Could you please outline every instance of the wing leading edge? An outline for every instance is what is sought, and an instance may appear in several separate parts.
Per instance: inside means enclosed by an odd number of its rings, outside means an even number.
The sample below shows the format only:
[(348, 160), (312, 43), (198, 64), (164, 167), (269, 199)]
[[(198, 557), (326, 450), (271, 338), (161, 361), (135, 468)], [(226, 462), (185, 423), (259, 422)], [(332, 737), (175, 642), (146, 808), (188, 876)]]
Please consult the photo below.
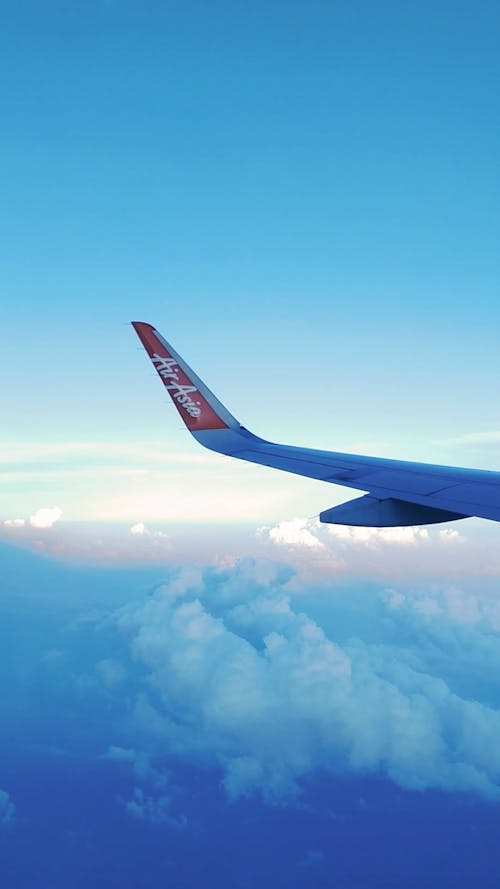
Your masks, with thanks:
[(184, 423), (198, 442), (213, 451), (251, 462), (355, 489), (366, 494), (322, 512), (320, 518), (321, 522), (374, 527), (415, 525), (441, 522), (474, 516), (500, 521), (500, 472), (450, 467), (289, 446), (269, 442), (251, 433), (241, 425), (158, 332), (148, 323), (133, 322), (133, 326)]

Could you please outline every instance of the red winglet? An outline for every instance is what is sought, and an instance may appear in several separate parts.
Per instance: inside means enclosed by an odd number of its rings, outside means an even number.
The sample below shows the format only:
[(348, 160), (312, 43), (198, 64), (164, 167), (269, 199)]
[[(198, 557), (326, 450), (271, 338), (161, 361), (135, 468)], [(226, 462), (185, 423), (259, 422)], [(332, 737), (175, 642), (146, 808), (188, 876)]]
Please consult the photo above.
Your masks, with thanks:
[(185, 363), (163, 339), (151, 325), (143, 322), (131, 322), (181, 417), (188, 429), (192, 432), (207, 430), (228, 428), (227, 424), (219, 417), (200, 390), (200, 381)]

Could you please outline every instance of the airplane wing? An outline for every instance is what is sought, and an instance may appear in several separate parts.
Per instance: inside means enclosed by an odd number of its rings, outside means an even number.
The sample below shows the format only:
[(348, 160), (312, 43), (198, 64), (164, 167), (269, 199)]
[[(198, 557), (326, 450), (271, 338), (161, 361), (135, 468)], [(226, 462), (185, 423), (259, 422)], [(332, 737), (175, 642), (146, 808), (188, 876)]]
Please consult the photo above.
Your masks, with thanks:
[(351, 501), (323, 511), (319, 520), (328, 523), (376, 527), (419, 525), (453, 520), (474, 516), (500, 521), (500, 472), (460, 468), (310, 449), (272, 443), (251, 433), (238, 422), (153, 326), (142, 322), (133, 322), (133, 326), (186, 426), (198, 442), (211, 450), (240, 459), (355, 489), (366, 494)]

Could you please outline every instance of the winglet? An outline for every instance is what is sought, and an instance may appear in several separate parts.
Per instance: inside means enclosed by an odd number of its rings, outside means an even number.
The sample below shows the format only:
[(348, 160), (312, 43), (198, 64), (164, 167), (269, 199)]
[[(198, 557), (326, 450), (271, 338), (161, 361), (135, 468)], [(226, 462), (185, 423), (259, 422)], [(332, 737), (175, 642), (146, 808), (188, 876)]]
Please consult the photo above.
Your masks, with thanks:
[(148, 323), (140, 322), (131, 322), (134, 328), (181, 417), (190, 432), (194, 433), (207, 430), (228, 429), (239, 429), (240, 425), (237, 421), (186, 363), (164, 339), (158, 331)]

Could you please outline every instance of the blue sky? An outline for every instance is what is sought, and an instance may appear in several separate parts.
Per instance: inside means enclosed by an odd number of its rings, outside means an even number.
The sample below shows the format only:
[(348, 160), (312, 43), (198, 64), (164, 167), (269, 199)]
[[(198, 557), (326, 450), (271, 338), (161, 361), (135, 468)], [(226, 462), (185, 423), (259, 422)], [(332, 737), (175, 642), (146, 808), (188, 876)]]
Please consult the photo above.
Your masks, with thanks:
[(498, 526), (478, 519), (438, 528), (373, 531), (318, 527), (317, 513), (347, 498), (341, 489), (204, 453), (181, 427), (128, 324), (137, 318), (155, 324), (243, 423), (257, 433), (288, 443), (500, 470), (498, 247), (498, 3), (274, 2), (15, 2), (6, 0), (0, 30), (2, 317), (0, 369), (4, 380), (0, 458), (0, 619), (1, 697), (0, 844), (5, 888), (81, 886), (187, 886), (495, 886), (497, 866), (499, 696)]
[[(162, 446), (162, 452), (197, 454), (163, 405), (127, 323), (137, 317), (157, 325), (250, 429), (292, 442), (443, 462), (498, 467), (496, 452), (462, 436), (498, 433), (497, 168), (498, 149), (496, 4), (349, 4), (237, 4), (103, 3), (6, 4), (1, 40), (3, 129), (2, 288), (8, 308), (3, 325), (2, 372), (11, 381), (3, 398), (4, 441), (42, 445), (31, 457), (44, 463), (43, 445), (101, 442), (109, 456), (71, 455), (72, 479), (60, 480), (60, 505), (67, 519), (172, 519), (180, 511), (173, 505), (125, 503), (107, 467), (149, 469), (152, 493), (162, 484), (148, 459), (132, 461), (116, 451), (122, 443)], [(233, 481), (241, 502), (253, 491), (278, 491), (278, 508), (259, 502), (254, 510), (226, 510), (225, 517), (278, 519), (284, 512), (318, 512), (327, 505), (314, 486), (260, 472), (246, 485), (239, 469)], [(22, 480), (8, 479), (5, 514), (26, 514), (44, 504), (52, 484), (45, 474), (27, 494)], [(221, 483), (215, 479), (193, 511), (207, 518)], [(191, 485), (191, 465), (184, 470), (185, 485)]]

